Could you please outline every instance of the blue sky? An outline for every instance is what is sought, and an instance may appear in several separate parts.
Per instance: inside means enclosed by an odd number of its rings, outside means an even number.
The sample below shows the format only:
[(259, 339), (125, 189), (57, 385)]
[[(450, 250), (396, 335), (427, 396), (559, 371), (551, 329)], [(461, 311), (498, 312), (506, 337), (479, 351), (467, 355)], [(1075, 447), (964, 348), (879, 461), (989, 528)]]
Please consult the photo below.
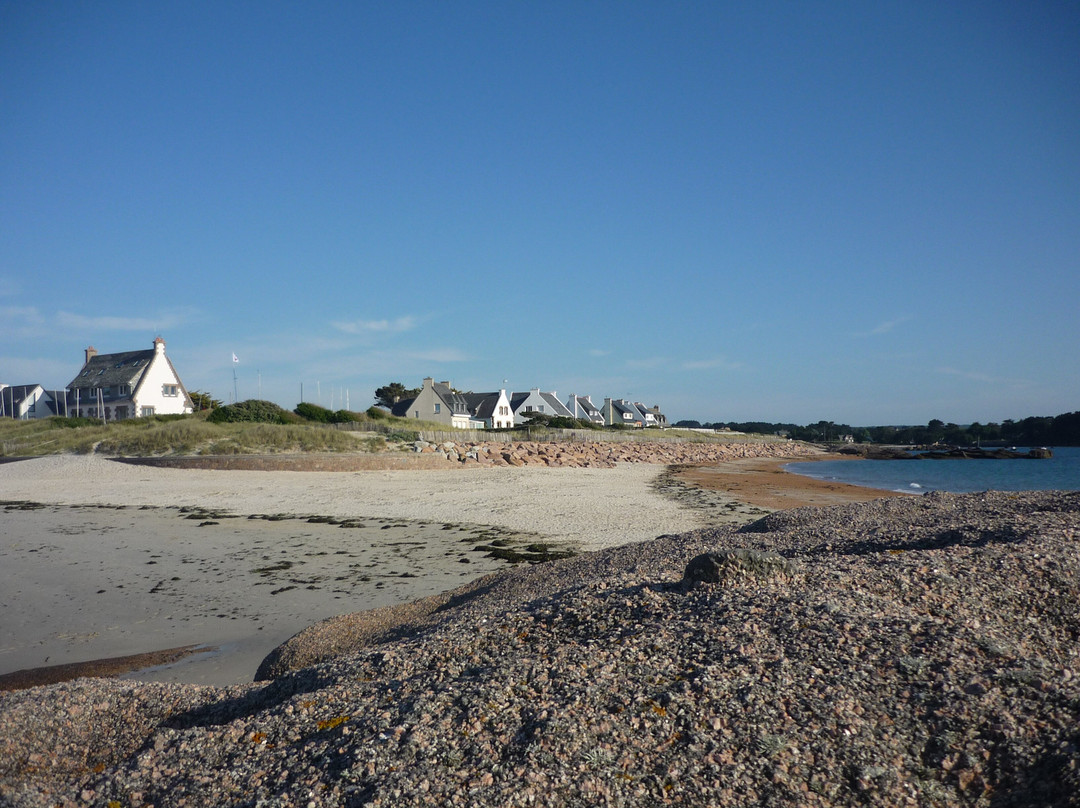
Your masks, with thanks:
[(106, 352), (148, 348), (160, 334), (187, 387), (232, 400), (234, 351), (240, 399), (262, 396), (292, 408), (300, 398), (362, 410), (389, 380), (417, 386), (425, 375), (471, 390), (541, 388), (658, 403), (670, 418), (868, 424), (991, 421), (1080, 410), (1080, 3), (802, 2), (0, 3), (0, 381), (63, 386), (77, 374), (87, 344)]

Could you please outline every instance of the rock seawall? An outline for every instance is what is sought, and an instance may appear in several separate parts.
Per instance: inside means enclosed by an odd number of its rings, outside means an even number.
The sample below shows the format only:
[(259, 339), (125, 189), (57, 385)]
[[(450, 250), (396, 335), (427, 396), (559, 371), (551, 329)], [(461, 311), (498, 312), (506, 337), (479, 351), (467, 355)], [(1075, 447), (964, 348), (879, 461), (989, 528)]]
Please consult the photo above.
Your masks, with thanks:
[(515, 442), (451, 442), (434, 443), (420, 440), (413, 444), (414, 454), (435, 455), (463, 465), (500, 466), (531, 466), (590, 468), (610, 468), (619, 463), (645, 463), (659, 465), (709, 465), (744, 458), (793, 457), (821, 454), (820, 450), (799, 443), (735, 443), (729, 444), (678, 442), (596, 442), (592, 443), (519, 441)]

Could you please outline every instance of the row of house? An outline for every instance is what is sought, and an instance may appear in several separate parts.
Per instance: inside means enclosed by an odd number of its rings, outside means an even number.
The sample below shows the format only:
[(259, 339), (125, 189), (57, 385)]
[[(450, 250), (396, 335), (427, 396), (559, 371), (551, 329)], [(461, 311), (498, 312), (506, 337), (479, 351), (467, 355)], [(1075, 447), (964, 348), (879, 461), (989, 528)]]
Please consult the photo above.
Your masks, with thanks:
[[(55, 415), (99, 418), (110, 421), (164, 414), (185, 414), (194, 411), (191, 399), (165, 350), (165, 341), (158, 336), (152, 349), (100, 355), (92, 346), (86, 349), (83, 367), (63, 391), (47, 390), (41, 384), (13, 385), (0, 384), (0, 416), (19, 418), (44, 418)], [(494, 429), (521, 426), (536, 414), (585, 420), (600, 426), (618, 424), (641, 428), (667, 425), (667, 421), (657, 405), (650, 408), (638, 402), (608, 398), (598, 407), (589, 396), (570, 395), (563, 403), (555, 393), (534, 388), (527, 392), (462, 393), (454, 390), (448, 381), (438, 382), (426, 377), (417, 397), (393, 403), (392, 414), (467, 429)]]
[(84, 365), (74, 379), (61, 391), (44, 389), (40, 384), (12, 385), (0, 384), (0, 415), (19, 419), (44, 418), (55, 415), (100, 418), (111, 421), (162, 414), (184, 414), (193, 412), (192, 402), (174, 366), (165, 353), (165, 341), (159, 337), (154, 340), (152, 349), (100, 355), (92, 346), (86, 349)]
[(590, 396), (570, 395), (565, 402), (560, 401), (557, 394), (534, 388), (527, 392), (510, 392), (464, 393), (454, 390), (448, 381), (436, 382), (429, 377), (424, 379), (419, 394), (415, 397), (394, 402), (391, 411), (395, 416), (435, 422), (462, 429), (494, 429), (520, 426), (537, 414), (586, 420), (600, 426), (618, 424), (638, 428), (666, 426), (668, 421), (657, 406), (649, 408), (638, 402), (608, 398), (599, 407), (593, 403)]

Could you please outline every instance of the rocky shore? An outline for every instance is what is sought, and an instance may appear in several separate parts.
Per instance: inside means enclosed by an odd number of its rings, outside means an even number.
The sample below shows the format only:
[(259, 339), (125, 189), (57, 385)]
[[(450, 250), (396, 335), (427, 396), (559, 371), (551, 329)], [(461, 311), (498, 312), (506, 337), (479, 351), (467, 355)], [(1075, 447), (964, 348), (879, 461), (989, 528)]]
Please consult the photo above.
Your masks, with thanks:
[[(490, 576), (423, 604), (356, 615), (351, 635), (314, 628), (289, 642), (326, 661), (311, 668), (278, 663), (269, 682), (223, 688), (86, 680), (0, 695), (0, 803), (13, 806), (241, 806), (581, 805), (1080, 806), (1080, 493), (1039, 493), (928, 496), (778, 512), (742, 528), (708, 528)], [(689, 562), (712, 552), (715, 584), (683, 578)]]

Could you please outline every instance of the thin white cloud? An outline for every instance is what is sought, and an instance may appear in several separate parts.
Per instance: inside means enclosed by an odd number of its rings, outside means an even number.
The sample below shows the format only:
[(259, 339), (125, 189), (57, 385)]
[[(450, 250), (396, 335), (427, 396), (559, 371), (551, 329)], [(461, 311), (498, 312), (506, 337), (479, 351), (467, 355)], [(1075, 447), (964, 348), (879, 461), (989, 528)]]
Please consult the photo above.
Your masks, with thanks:
[(589, 355), (595, 357), (604, 357), (610, 355), (612, 352), (609, 350), (595, 348), (588, 350)]
[(900, 325), (912, 319), (910, 316), (904, 316), (882, 322), (873, 328), (867, 331), (855, 332), (854, 336), (861, 337), (879, 336), (890, 332)]
[(7, 306), (5, 307), (0, 307), (0, 315), (6, 320), (13, 321), (18, 321), (24, 324), (33, 325), (39, 325), (44, 323), (44, 319), (36, 307), (27, 307)]
[(15, 295), (21, 291), (21, 287), (17, 280), (7, 277), (0, 277), (0, 297), (7, 297)]
[(681, 366), (683, 370), (708, 370), (712, 369), (735, 370), (741, 368), (742, 364), (738, 362), (733, 362), (723, 357), (716, 357), (711, 359), (697, 360), (688, 360), (683, 362)]
[(342, 321), (336, 321), (331, 324), (339, 330), (351, 334), (382, 333), (397, 333), (407, 331), (417, 327), (417, 318), (410, 315), (394, 319)]
[(133, 331), (158, 332), (179, 326), (183, 321), (175, 315), (163, 315), (157, 318), (104, 316), (90, 317), (60, 310), (57, 314), (57, 325), (69, 329), (79, 329), (85, 331)]

